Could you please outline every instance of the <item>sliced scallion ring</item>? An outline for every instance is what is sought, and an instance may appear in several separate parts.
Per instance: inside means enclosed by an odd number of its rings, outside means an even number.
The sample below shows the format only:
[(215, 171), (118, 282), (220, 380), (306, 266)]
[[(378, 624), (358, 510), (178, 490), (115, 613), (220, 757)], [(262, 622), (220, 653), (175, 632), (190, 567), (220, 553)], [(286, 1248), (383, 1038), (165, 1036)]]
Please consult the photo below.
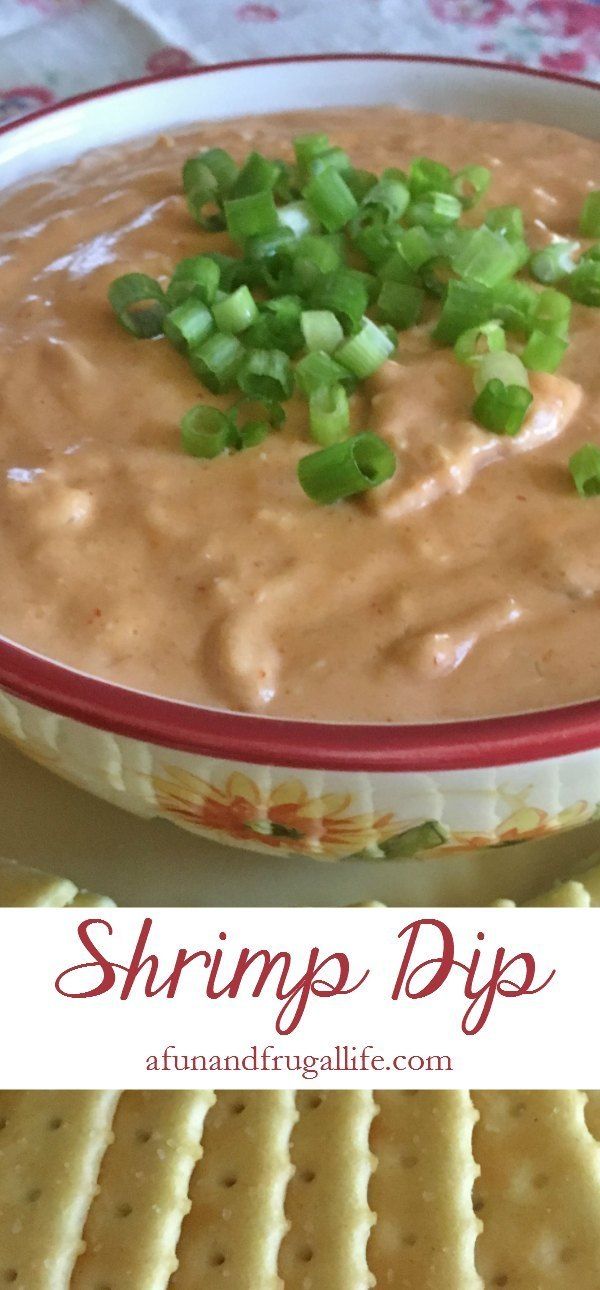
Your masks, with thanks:
[(297, 468), (299, 483), (310, 499), (321, 504), (329, 504), (374, 488), (392, 477), (396, 468), (396, 458), (388, 444), (378, 436), (370, 432), (365, 432), (302, 457)]

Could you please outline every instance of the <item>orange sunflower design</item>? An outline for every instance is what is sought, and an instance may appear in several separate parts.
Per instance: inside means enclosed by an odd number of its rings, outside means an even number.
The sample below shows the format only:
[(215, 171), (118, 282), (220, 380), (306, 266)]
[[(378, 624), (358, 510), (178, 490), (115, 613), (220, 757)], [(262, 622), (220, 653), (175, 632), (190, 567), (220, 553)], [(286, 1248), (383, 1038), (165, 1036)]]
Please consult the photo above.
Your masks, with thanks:
[(221, 787), (175, 766), (165, 766), (163, 776), (152, 778), (161, 812), (197, 828), (235, 841), (254, 842), (270, 848), (337, 858), (352, 855), (379, 846), (399, 830), (392, 813), (351, 815), (352, 795), (328, 793), (312, 798), (300, 780), (289, 779), (266, 791), (241, 771), (230, 774)]
[(506, 817), (497, 830), (479, 833), (457, 832), (453, 834), (451, 842), (443, 845), (444, 854), (458, 853), (473, 849), (505, 846), (547, 836), (548, 834), (566, 830), (599, 818), (600, 807), (596, 804), (581, 800), (553, 816), (542, 809), (523, 804)]

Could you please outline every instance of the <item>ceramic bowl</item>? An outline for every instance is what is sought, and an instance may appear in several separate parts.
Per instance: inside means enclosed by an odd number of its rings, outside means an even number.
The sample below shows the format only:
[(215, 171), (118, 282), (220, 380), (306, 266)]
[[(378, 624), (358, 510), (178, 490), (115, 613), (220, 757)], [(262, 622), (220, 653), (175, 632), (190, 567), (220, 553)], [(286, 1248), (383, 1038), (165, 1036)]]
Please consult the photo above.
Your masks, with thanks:
[[(194, 832), (256, 851), (304, 854), (333, 862), (357, 855), (392, 859), (497, 846), (566, 829), (596, 817), (600, 798), (600, 702), (507, 718), (415, 726), (320, 724), (210, 710), (129, 690), (83, 674), (0, 639), (0, 730), (29, 756), (77, 784), (140, 815), (165, 817)], [(599, 86), (554, 76), (462, 61), (380, 55), (284, 59), (206, 68), (188, 74), (98, 91), (0, 129), (0, 178), (3, 187), (76, 158), (84, 150), (207, 119), (299, 108), (395, 102), (409, 108), (493, 119), (524, 118), (600, 137)]]

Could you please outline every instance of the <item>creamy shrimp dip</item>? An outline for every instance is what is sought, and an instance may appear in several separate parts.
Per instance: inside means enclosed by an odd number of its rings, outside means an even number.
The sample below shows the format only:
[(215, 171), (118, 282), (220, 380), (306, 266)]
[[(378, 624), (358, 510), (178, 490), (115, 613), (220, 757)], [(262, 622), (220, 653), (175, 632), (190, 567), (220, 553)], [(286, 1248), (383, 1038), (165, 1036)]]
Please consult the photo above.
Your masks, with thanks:
[(200, 400), (227, 409), (236, 397), (205, 392), (197, 375), (163, 336), (141, 341), (121, 328), (106, 298), (113, 279), (135, 271), (167, 283), (177, 261), (208, 250), (233, 253), (227, 232), (204, 231), (191, 219), (180, 185), (184, 160), (218, 144), (240, 162), (252, 148), (269, 158), (290, 157), (292, 136), (321, 129), (361, 167), (379, 173), (425, 155), (456, 170), (475, 163), (491, 170), (491, 184), (477, 207), (477, 224), (490, 207), (514, 204), (522, 208), (529, 247), (543, 249), (557, 237), (576, 238), (583, 199), (600, 182), (600, 145), (556, 129), (527, 124), (475, 123), (380, 107), (238, 120), (93, 154), (7, 195), (0, 210), (0, 630), (5, 636), (77, 668), (133, 687), (210, 706), (311, 719), (403, 722), (505, 713), (571, 702), (600, 694), (600, 497), (579, 495), (567, 464), (582, 444), (600, 444), (600, 311), (574, 302), (568, 347), (556, 371), (530, 370), (531, 405), (518, 435), (494, 434), (473, 420), (473, 371), (431, 337), (431, 299), (418, 323), (400, 331), (396, 350), (350, 397), (352, 429), (373, 431), (395, 453), (396, 472), (379, 487), (330, 505), (317, 505), (298, 484), (297, 464), (317, 446), (310, 440), (306, 400), (294, 395), (286, 405), (286, 422), (253, 446), (201, 460), (181, 450), (181, 417)]

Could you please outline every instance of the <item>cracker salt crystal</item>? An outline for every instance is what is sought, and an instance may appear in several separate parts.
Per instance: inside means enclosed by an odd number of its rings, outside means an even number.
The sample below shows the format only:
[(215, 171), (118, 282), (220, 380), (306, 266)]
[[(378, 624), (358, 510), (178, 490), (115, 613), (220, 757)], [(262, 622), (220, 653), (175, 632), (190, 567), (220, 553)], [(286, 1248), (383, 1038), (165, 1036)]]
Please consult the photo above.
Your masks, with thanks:
[(377, 1091), (374, 1096), (380, 1111), (372, 1124), (371, 1143), (377, 1161), (368, 1196), (377, 1218), (368, 1243), (368, 1260), (378, 1287), (399, 1290), (479, 1290), (483, 1283), (475, 1267), (475, 1242), (481, 1226), (473, 1210), (472, 1189), (478, 1171), (473, 1157), (472, 1138), (476, 1115), (469, 1093), (461, 1090), (433, 1091)]
[(122, 1094), (114, 1120), (114, 1140), (105, 1156), (99, 1178), (99, 1191), (88, 1216), (84, 1231), (85, 1249), (76, 1265), (70, 1290), (165, 1290), (177, 1263), (175, 1253), (183, 1218), (189, 1208), (188, 1191), (192, 1171), (201, 1151), (201, 1140), (206, 1113), (214, 1101), (214, 1094), (208, 1091), (129, 1091)]
[(206, 1120), (202, 1157), (194, 1170), (190, 1190), (191, 1207), (183, 1224), (177, 1254), (179, 1266), (170, 1283), (170, 1290), (218, 1290), (275, 1290), (280, 1284), (277, 1273), (278, 1252), (286, 1227), (283, 1202), (290, 1175), (290, 1137), (296, 1117), (294, 1092), (285, 1090), (232, 1092), (218, 1091), (217, 1099)]
[(560, 884), (548, 891), (524, 903), (526, 907), (555, 907), (590, 908), (590, 894), (581, 880), (571, 880)]
[(282, 1244), (279, 1267), (286, 1290), (366, 1290), (375, 1283), (368, 1267), (366, 1253), (370, 1230), (375, 1218), (369, 1206), (368, 1193), (374, 1161), (369, 1144), (370, 1128), (376, 1108), (372, 1092), (365, 1090), (327, 1091), (315, 1093), (304, 1091), (297, 1093), (299, 1118), (292, 1137), (292, 1161), (294, 1169), (286, 1198), (286, 1213), (290, 1226)]
[(85, 1218), (95, 1193), (101, 1161), (111, 1139), (111, 1129), (118, 1093), (106, 1091), (0, 1091), (0, 1282), (17, 1290), (69, 1290), (71, 1273), (80, 1249)]
[(473, 1100), (481, 1116), (474, 1132), (474, 1154), (482, 1170), (476, 1189), (476, 1204), (484, 1225), (476, 1249), (477, 1265), (487, 1287), (504, 1287), (508, 1290), (596, 1290), (600, 1285), (600, 1145), (587, 1129), (585, 1118), (586, 1096), (578, 1090), (559, 1091), (473, 1092)]
[(7, 859), (0, 859), (0, 907), (36, 907), (40, 906), (63, 907), (69, 904), (77, 894), (77, 888), (71, 881)]

